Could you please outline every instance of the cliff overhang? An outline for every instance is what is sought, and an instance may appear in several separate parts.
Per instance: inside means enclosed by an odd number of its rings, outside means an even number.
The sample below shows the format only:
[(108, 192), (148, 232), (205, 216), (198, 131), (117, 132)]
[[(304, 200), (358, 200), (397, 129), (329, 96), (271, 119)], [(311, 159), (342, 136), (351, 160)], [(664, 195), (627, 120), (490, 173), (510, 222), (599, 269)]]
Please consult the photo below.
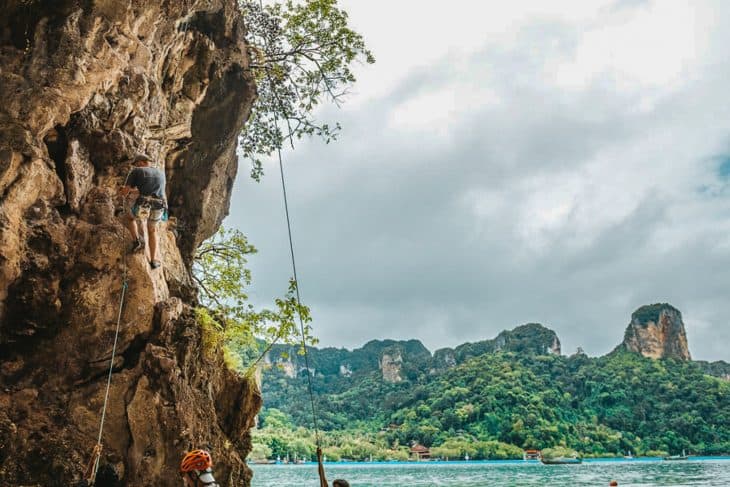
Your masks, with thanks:
[[(244, 23), (235, 0), (148, 1), (4, 0), (0, 22), (0, 226), (0, 440), (0, 485), (69, 485), (78, 480), (96, 437), (121, 289), (126, 275), (130, 287), (121, 313), (121, 329), (109, 400), (102, 461), (110, 485), (178, 485), (175, 467), (185, 449), (202, 446), (213, 451), (223, 483), (246, 485), (251, 476), (243, 461), (248, 449), (247, 431), (261, 403), (257, 387), (228, 371), (215, 353), (206, 355), (192, 309), (196, 293), (189, 274), (195, 248), (216, 230), (228, 212), (232, 187), (237, 171), (236, 143), (255, 97), (255, 85), (250, 74)], [(160, 229), (164, 269), (152, 270), (143, 254), (127, 254), (130, 238), (118, 214), (123, 207), (115, 192), (129, 170), (129, 161), (138, 152), (148, 153), (166, 173), (171, 220)]]

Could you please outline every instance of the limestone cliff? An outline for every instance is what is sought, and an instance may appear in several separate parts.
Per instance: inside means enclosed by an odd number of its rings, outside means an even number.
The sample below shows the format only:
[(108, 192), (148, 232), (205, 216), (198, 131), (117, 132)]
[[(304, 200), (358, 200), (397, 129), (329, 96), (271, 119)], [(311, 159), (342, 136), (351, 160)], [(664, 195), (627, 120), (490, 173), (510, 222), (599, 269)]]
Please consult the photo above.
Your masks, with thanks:
[(631, 321), (626, 329), (623, 342), (621, 346), (627, 350), (639, 353), (646, 357), (655, 358), (673, 358), (683, 360), (691, 360), (685, 329), (680, 310), (666, 303), (642, 306), (632, 314)]
[[(214, 349), (208, 350), (189, 306), (196, 295), (189, 276), (192, 254), (199, 243), (214, 232), (228, 211), (230, 193), (237, 169), (236, 142), (256, 93), (249, 72), (243, 22), (234, 0), (127, 1), (109, 0), (1, 0), (0, 38), (0, 248), (0, 485), (68, 486), (78, 479), (96, 438), (125, 268), (129, 280), (104, 434), (103, 473), (98, 485), (180, 485), (175, 470), (182, 452), (194, 446), (212, 450), (223, 485), (247, 485), (250, 474), (243, 460), (248, 448), (248, 432), (261, 401), (256, 387), (227, 371)], [(120, 206), (114, 192), (129, 170), (129, 160), (136, 152), (148, 152), (166, 171), (171, 219), (161, 230), (164, 269), (151, 271), (143, 255), (126, 255), (131, 240), (114, 211)]]
[(487, 353), (494, 353), (500, 351), (534, 355), (561, 354), (561, 344), (556, 332), (538, 323), (529, 323), (518, 326), (511, 330), (504, 330), (493, 339), (474, 342), (468, 342), (458, 346), (454, 349), (448, 348), (440, 349), (434, 352), (434, 365), (436, 369), (447, 368), (460, 364), (471, 358)]
[(382, 378), (385, 382), (396, 383), (402, 381), (401, 372), (403, 364), (403, 359), (399, 349), (393, 349), (395, 350), (383, 352), (379, 361), (379, 367), (382, 374)]

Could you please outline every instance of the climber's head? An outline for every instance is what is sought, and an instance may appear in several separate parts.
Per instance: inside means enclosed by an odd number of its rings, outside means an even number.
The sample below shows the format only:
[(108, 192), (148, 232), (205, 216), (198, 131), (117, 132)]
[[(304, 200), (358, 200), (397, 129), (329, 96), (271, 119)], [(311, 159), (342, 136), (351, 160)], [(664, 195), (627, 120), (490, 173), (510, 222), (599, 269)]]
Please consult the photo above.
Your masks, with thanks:
[(215, 480), (212, 474), (212, 459), (210, 455), (207, 451), (198, 449), (191, 451), (185, 455), (181, 462), (180, 470), (186, 485), (195, 487), (199, 485), (216, 486)]
[(137, 167), (147, 167), (151, 165), (151, 159), (148, 155), (141, 153), (135, 156), (132, 161), (132, 164)]
[(212, 466), (212, 459), (209, 453), (204, 450), (197, 449), (189, 452), (185, 455), (181, 462), (180, 468), (181, 472), (185, 473), (193, 471), (203, 471)]

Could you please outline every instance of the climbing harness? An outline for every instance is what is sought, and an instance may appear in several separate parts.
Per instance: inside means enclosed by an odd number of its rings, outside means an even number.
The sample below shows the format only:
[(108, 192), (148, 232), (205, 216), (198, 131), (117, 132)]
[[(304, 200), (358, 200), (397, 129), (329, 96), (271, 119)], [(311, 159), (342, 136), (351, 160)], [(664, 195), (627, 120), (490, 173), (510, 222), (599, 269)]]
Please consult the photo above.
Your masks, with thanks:
[[(94, 485), (103, 446), (102, 441), (103, 430), (106, 414), (116, 351), (123, 308), (128, 287), (127, 262), (126, 250), (123, 250), (123, 255), (122, 259), (123, 269), (122, 285), (121, 289), (116, 326), (111, 355), (104, 400), (100, 422), (98, 436), (96, 444), (93, 448), (90, 461), (83, 476), (89, 485)], [(126, 208), (126, 196), (123, 202)]]
[(149, 218), (153, 211), (157, 211), (161, 212), (159, 219), (162, 221), (168, 221), (168, 210), (164, 200), (151, 196), (139, 196), (135, 201), (132, 211), (133, 216), (143, 220)]

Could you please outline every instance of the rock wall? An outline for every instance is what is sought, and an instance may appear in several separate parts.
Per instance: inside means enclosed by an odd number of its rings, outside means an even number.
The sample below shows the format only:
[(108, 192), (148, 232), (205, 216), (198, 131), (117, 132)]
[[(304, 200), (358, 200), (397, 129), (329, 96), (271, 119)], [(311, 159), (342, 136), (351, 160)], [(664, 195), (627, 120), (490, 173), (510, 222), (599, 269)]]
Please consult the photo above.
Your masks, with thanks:
[[(231, 190), (237, 170), (236, 143), (256, 93), (249, 71), (243, 21), (234, 0), (127, 1), (109, 0), (0, 0), (0, 165), (0, 413), (0, 485), (70, 485), (79, 478), (96, 440), (120, 295), (126, 273), (128, 285), (105, 428), (100, 485), (180, 485), (175, 467), (184, 451), (192, 447), (211, 448), (223, 485), (247, 485), (250, 474), (243, 461), (249, 447), (247, 432), (261, 403), (257, 387), (227, 371), (215, 348), (207, 347), (189, 306), (196, 299), (189, 272), (195, 247), (215, 231), (228, 211)], [(171, 220), (160, 229), (164, 269), (152, 271), (143, 255), (126, 253), (131, 240), (117, 213), (122, 205), (115, 193), (129, 171), (129, 160), (136, 152), (148, 152), (166, 172)]]
[(515, 327), (511, 330), (505, 330), (499, 333), (494, 339), (475, 342), (469, 342), (459, 345), (455, 349), (447, 348), (435, 350), (433, 364), (434, 370), (452, 367), (475, 357), (488, 353), (494, 353), (500, 351), (521, 354), (538, 355), (561, 354), (561, 344), (556, 332), (538, 323), (529, 323)]
[(683, 360), (691, 360), (686, 334), (681, 312), (668, 303), (657, 304), (642, 306), (632, 314), (631, 321), (626, 330), (622, 347), (630, 351), (640, 353), (644, 356), (656, 359), (663, 358), (673, 358)]
[(402, 354), (397, 350), (390, 352), (384, 352), (380, 358), (379, 365), (382, 375), (382, 377), (385, 382), (394, 383), (400, 382), (404, 379), (401, 376), (401, 371), (403, 363), (403, 359)]

